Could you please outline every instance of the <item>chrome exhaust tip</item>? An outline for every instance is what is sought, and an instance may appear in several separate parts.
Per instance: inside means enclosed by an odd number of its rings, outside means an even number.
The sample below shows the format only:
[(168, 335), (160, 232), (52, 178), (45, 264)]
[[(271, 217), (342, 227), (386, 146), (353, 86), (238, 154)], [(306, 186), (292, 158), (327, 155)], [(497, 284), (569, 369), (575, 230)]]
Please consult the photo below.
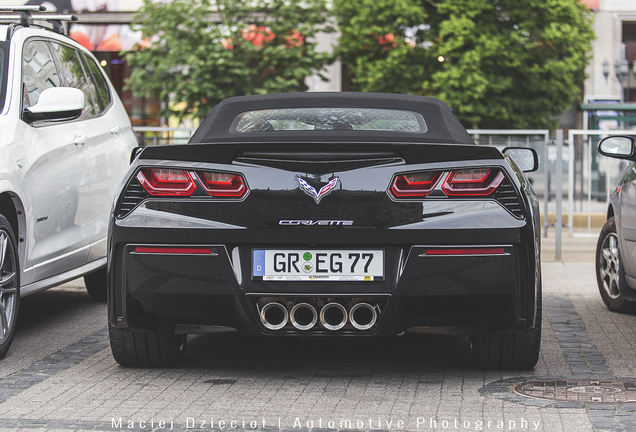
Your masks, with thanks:
[(373, 327), (377, 320), (377, 313), (374, 307), (367, 303), (356, 303), (351, 309), (349, 313), (349, 319), (354, 328), (358, 330), (367, 330)]
[(325, 328), (329, 330), (334, 331), (342, 329), (345, 325), (347, 321), (347, 312), (343, 305), (333, 302), (322, 307), (320, 314), (320, 319), (321, 323)]
[(292, 324), (296, 329), (305, 331), (310, 329), (314, 327), (318, 319), (318, 315), (315, 309), (311, 304), (305, 303), (300, 303), (293, 306), (290, 313), (290, 320)]
[(279, 330), (283, 328), (287, 323), (289, 318), (287, 309), (281, 304), (276, 302), (271, 302), (263, 306), (260, 312), (260, 318), (263, 325), (269, 330)]

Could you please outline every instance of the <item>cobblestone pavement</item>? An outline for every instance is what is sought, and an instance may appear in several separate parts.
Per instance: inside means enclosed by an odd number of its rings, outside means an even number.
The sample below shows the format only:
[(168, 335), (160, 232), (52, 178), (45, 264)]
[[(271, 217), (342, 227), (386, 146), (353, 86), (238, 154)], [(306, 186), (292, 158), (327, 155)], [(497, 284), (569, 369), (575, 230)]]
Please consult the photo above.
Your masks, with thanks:
[(8, 357), (0, 362), (0, 430), (44, 431), (117, 430), (168, 430), (349, 431), (389, 430), (394, 431), (636, 431), (636, 404), (585, 403), (532, 398), (513, 393), (510, 388), (523, 382), (545, 379), (634, 379), (636, 375), (636, 316), (610, 313), (602, 303), (596, 289), (593, 258), (576, 250), (576, 262), (543, 262), (544, 297), (543, 340), (539, 364), (533, 371), (483, 371), (470, 368), (467, 341), (460, 337), (413, 334), (379, 340), (328, 341), (296, 340), (264, 340), (228, 333), (190, 336), (185, 361), (176, 369), (128, 369), (117, 366), (110, 355), (105, 324), (105, 305), (90, 303), (78, 282), (25, 299), (15, 344)]

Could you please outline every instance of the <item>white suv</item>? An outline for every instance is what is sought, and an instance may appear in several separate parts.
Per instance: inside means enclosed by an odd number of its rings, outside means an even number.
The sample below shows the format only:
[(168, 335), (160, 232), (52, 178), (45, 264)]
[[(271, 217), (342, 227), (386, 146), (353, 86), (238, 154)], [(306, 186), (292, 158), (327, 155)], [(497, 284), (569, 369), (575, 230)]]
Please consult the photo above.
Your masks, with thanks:
[[(62, 20), (70, 20), (70, 16), (31, 16), (31, 11), (43, 10), (36, 6), (0, 7), (9, 14), (0, 15), (0, 179), (0, 359), (8, 351), (15, 329), (20, 298), (84, 275), (87, 292), (95, 299), (106, 299), (106, 261), (108, 220), (114, 195), (129, 166), (131, 152), (137, 144), (128, 116), (112, 85), (91, 53), (60, 31)], [(40, 20), (48, 20), (56, 30), (48, 29), (32, 24)]]

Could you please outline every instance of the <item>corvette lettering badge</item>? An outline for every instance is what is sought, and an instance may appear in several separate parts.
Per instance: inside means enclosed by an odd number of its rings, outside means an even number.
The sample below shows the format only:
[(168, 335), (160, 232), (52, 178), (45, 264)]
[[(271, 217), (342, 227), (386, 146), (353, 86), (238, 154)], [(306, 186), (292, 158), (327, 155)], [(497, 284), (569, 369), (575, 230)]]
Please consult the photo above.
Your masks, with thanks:
[(300, 187), (305, 193), (313, 198), (318, 205), (320, 201), (324, 196), (329, 194), (336, 186), (339, 180), (338, 176), (332, 179), (318, 191), (306, 181), (299, 177), (297, 177)]

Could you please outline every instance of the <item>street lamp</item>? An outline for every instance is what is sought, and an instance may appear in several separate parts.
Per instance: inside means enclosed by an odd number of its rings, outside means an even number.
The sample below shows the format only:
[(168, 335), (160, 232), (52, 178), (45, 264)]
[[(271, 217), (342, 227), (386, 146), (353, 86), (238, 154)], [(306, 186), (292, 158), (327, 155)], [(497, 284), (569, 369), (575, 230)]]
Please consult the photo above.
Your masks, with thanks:
[(624, 95), (625, 91), (624, 89), (625, 85), (625, 81), (629, 75), (629, 65), (626, 59), (624, 58), (620, 60), (616, 60), (615, 65), (616, 73), (616, 77), (618, 78), (621, 88), (621, 101), (624, 101)]

